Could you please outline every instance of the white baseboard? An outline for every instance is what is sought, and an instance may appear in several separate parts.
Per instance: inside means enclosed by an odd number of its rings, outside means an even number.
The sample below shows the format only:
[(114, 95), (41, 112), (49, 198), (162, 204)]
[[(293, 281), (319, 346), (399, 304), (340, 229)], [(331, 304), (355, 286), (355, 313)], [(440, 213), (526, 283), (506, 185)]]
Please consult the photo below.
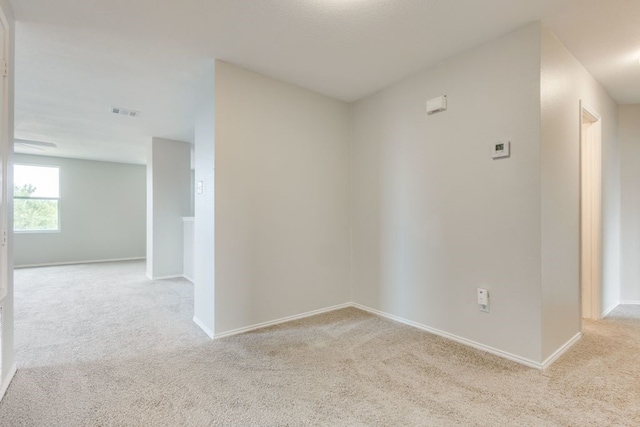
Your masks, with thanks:
[(60, 262), (48, 263), (32, 264), (14, 265), (14, 268), (18, 269), (25, 268), (45, 267), (54, 266), (76, 265), (83, 264), (106, 263), (112, 262), (135, 261), (141, 260), (145, 260), (145, 257), (137, 257), (133, 258), (126, 258), (106, 259), (96, 260), (78, 261)]
[(1, 401), (5, 394), (11, 382), (17, 371), (17, 368), (15, 364), (13, 364), (9, 371), (9, 373), (0, 387), (0, 401)]
[(461, 337), (415, 322), (393, 315), (374, 309), (355, 303), (352, 306), (367, 312), (422, 330), (451, 340), (477, 349), (524, 365), (530, 367), (538, 369), (543, 369), (543, 364), (495, 348)]
[(356, 308), (378, 316), (392, 320), (451, 340), (477, 349), (515, 362), (536, 369), (543, 370), (547, 368), (563, 354), (568, 350), (581, 338), (582, 334), (578, 333), (574, 336), (558, 349), (542, 363), (538, 362), (461, 337), (412, 321), (355, 303), (346, 303), (275, 320), (261, 323), (216, 334), (204, 325), (198, 318), (194, 317), (193, 320), (208, 336), (214, 339), (219, 339), (236, 335), (275, 325), (350, 307)]
[(604, 318), (612, 312), (619, 304), (620, 303), (615, 303), (610, 307), (604, 310), (601, 314), (600, 318)]
[(581, 339), (582, 333), (578, 332), (575, 336), (570, 339), (562, 346), (558, 349), (542, 363), (541, 369), (546, 369), (550, 366), (561, 356), (567, 351), (576, 343)]
[(244, 333), (263, 328), (283, 323), (301, 319), (329, 312), (354, 306), (350, 303), (345, 303), (325, 308), (307, 312), (270, 321), (252, 325), (247, 327), (240, 328), (214, 335), (214, 339), (218, 339)]
[(193, 322), (201, 328), (209, 338), (213, 339), (214, 337), (214, 332), (206, 326), (205, 325), (200, 319), (195, 316), (193, 318)]
[(193, 284), (195, 284), (195, 280), (192, 278), (185, 275), (180, 276)]
[(640, 300), (622, 300), (624, 301), (620, 301), (620, 305), (640, 305)]
[(180, 279), (185, 278), (182, 274), (173, 275), (159, 276), (153, 277), (148, 274), (145, 276), (150, 280), (164, 280), (182, 278)]

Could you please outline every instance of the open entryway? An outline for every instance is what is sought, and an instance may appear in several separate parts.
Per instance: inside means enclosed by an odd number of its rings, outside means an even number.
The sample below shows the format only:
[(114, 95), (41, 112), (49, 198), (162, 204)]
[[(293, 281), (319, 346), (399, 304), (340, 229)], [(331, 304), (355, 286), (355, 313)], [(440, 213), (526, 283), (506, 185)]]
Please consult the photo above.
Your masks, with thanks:
[(601, 221), (602, 204), (601, 173), (601, 120), (599, 114), (581, 102), (580, 109), (580, 148), (581, 170), (581, 284), (582, 318), (599, 319), (601, 314), (600, 303), (600, 296), (602, 273), (602, 256)]

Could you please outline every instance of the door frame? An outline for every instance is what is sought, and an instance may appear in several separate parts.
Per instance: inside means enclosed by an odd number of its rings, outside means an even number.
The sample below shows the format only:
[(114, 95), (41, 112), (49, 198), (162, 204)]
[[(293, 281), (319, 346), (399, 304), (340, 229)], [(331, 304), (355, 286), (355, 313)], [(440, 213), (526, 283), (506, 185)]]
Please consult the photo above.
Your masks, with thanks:
[[(587, 318), (597, 320), (601, 318), (602, 266), (602, 143), (601, 139), (602, 131), (601, 117), (596, 111), (581, 100), (580, 105), (579, 147), (580, 169), (580, 273), (580, 297), (581, 319)], [(589, 274), (591, 279), (586, 287), (583, 282), (585, 274)], [(589, 189), (585, 189), (585, 173), (589, 174)], [(586, 213), (589, 213), (590, 225), (584, 223)], [(584, 209), (589, 209), (589, 212), (585, 213)], [(591, 264), (585, 266), (585, 261)], [(589, 199), (584, 198), (586, 193)], [(590, 244), (585, 249), (586, 243)], [(590, 204), (586, 208), (585, 204)], [(584, 241), (589, 238), (589, 242)], [(590, 253), (585, 254), (585, 250)]]
[(4, 57), (0, 59), (6, 63), (6, 76), (0, 62), (0, 79), (3, 90), (1, 102), (2, 106), (0, 121), (0, 195), (2, 199), (0, 203), (0, 290), (0, 399), (2, 399), (8, 387), (16, 372), (14, 353), (13, 273), (13, 190), (12, 186), (13, 178), (12, 174), (13, 150), (13, 100), (14, 80), (13, 71), (15, 26), (11, 7), (7, 0), (1, 0), (0, 5), (0, 20), (3, 26), (3, 36)]

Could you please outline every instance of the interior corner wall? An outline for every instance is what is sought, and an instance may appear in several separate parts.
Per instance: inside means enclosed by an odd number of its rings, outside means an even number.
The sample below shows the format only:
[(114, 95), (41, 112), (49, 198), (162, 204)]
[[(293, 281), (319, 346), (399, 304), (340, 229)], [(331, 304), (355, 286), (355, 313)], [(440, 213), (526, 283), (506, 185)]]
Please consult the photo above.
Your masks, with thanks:
[[(353, 301), (360, 304), (534, 363), (540, 363), (541, 328), (540, 309), (540, 181), (540, 25), (533, 24), (448, 60), (434, 68), (410, 77), (354, 104), (352, 152)], [(425, 111), (425, 100), (447, 94), (449, 110), (429, 116)], [(511, 157), (492, 160), (491, 147), (495, 142), (511, 140)], [(489, 289), (491, 313), (480, 313), (475, 290), (480, 287)]]
[(191, 215), (190, 191), (191, 187), (191, 143), (153, 137), (149, 144), (149, 153), (147, 164), (147, 276), (153, 279), (183, 276), (183, 217)]
[(349, 302), (349, 258), (350, 250), (349, 189), (349, 107), (346, 103), (216, 60), (215, 72), (215, 334)]
[(69, 263), (145, 257), (145, 167), (140, 165), (93, 161), (19, 154), (14, 154), (14, 162), (20, 164), (55, 166), (60, 167), (60, 231), (41, 233), (16, 233), (14, 237), (14, 254), (16, 266)]
[(622, 223), (621, 227), (624, 232), (622, 236), (621, 301), (629, 303), (640, 303), (640, 104), (624, 105), (619, 107), (619, 135), (621, 147), (621, 184), (622, 192), (621, 196), (622, 206), (621, 213)]
[(542, 281), (543, 359), (552, 356), (553, 352), (579, 332), (581, 319), (579, 270), (580, 266), (580, 111), (579, 104), (581, 100), (602, 116), (602, 232), (603, 268), (602, 281), (601, 308), (604, 312), (619, 302), (620, 264), (620, 151), (617, 133), (617, 104), (549, 30), (542, 27), (541, 82), (542, 146)]

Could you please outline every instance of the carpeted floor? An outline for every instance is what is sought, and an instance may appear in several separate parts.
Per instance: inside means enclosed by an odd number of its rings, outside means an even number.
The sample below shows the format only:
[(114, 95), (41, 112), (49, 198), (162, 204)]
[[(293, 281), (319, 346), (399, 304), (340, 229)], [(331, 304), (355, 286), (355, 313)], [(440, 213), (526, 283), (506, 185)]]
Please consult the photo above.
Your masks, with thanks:
[(192, 286), (183, 280), (146, 281), (142, 263), (134, 262), (16, 270), (16, 329), (19, 370), (0, 407), (1, 426), (375, 426), (514, 426), (518, 425), (571, 426), (640, 426), (640, 306), (622, 306), (602, 322), (586, 322), (584, 338), (548, 370), (541, 372), (354, 309), (347, 309), (212, 342), (192, 322)]

